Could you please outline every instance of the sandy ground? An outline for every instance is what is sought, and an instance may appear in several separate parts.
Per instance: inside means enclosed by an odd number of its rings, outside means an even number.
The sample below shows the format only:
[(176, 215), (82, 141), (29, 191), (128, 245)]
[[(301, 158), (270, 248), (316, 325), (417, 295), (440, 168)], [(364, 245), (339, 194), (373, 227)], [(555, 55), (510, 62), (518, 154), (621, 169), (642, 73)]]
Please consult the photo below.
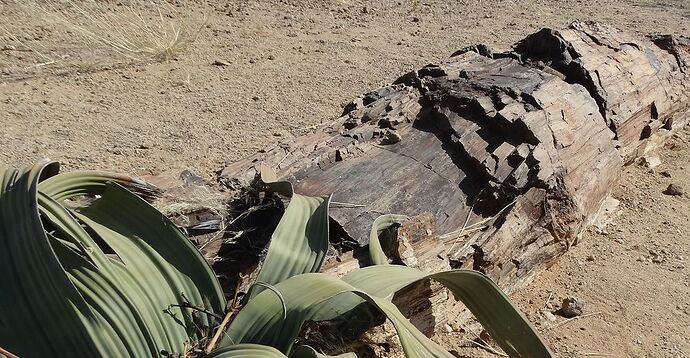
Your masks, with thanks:
[[(280, 138), (299, 134), (302, 129), (339, 116), (342, 105), (363, 92), (389, 82), (411, 69), (442, 60), (455, 50), (480, 41), (500, 50), (541, 27), (562, 27), (576, 19), (601, 21), (643, 33), (657, 32), (690, 35), (690, 3), (686, 0), (594, 0), (458, 1), (412, 0), (369, 2), (348, 0), (284, 1), (176, 1), (177, 9), (189, 20), (195, 40), (169, 61), (142, 61), (122, 65), (122, 58), (84, 40), (60, 23), (8, 0), (0, 0), (0, 163), (27, 164), (45, 156), (62, 162), (66, 169), (101, 169), (132, 173), (156, 173), (170, 169), (189, 168), (209, 178), (227, 162), (237, 160)], [(560, 356), (690, 357), (690, 279), (688, 271), (688, 196), (672, 197), (660, 194), (667, 184), (675, 181), (690, 190), (689, 135), (684, 133), (674, 140), (675, 148), (663, 151), (663, 164), (653, 172), (631, 165), (613, 195), (622, 202), (615, 225), (585, 234), (581, 243), (526, 290), (514, 296), (518, 304), (541, 329)], [(560, 299), (574, 294), (586, 302), (585, 313), (597, 313), (556, 327), (560, 321), (549, 322), (543, 311), (557, 307)], [(484, 354), (477, 349), (463, 353), (471, 356)], [(46, 62), (36, 51), (56, 62), (35, 66)], [(670, 178), (658, 174), (665, 169), (671, 174)]]

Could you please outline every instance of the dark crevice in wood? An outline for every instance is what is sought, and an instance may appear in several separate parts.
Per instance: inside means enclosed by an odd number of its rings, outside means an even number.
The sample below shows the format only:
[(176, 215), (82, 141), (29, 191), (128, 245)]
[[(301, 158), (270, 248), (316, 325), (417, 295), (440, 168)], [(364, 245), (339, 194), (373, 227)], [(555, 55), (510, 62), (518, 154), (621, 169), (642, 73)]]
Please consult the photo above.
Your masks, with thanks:
[(472, 268), (473, 270), (485, 273), (487, 272), (483, 269), (491, 263), (485, 260), (485, 255), (483, 249), (478, 245), (472, 245), (473, 251), (474, 249), (473, 256), (473, 264)]
[(361, 247), (360, 243), (350, 236), (342, 225), (336, 220), (329, 216), (329, 255), (338, 256)]
[(650, 126), (648, 125), (646, 125), (642, 130), (639, 138), (640, 140), (644, 140), (650, 138), (652, 133), (652, 130)]

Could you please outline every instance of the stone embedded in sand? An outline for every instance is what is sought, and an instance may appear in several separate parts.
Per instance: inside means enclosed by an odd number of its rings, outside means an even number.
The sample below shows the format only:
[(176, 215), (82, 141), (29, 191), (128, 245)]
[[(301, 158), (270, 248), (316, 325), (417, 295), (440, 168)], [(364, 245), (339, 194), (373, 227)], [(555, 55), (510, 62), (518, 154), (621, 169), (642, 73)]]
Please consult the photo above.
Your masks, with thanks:
[(570, 297), (563, 300), (561, 308), (559, 312), (563, 317), (571, 318), (583, 315), (584, 302), (581, 301), (574, 297)]
[(677, 196), (681, 196), (685, 193), (683, 189), (680, 185), (676, 184), (670, 184), (667, 188), (663, 193), (667, 195)]

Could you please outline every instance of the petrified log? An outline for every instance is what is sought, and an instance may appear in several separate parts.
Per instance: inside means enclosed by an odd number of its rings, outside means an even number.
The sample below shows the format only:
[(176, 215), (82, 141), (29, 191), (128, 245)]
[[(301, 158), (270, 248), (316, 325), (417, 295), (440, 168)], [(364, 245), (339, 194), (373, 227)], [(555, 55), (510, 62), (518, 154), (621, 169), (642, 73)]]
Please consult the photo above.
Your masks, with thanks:
[[(580, 232), (595, 219), (601, 204), (620, 175), (623, 165), (663, 143), (675, 130), (685, 124), (690, 114), (690, 40), (668, 36), (645, 38), (599, 24), (578, 22), (563, 30), (545, 29), (518, 42), (509, 53), (495, 53), (481, 44), (455, 52), (448, 61), (405, 74), (394, 83), (361, 96), (346, 106), (342, 117), (293, 140), (281, 142), (223, 169), (218, 180), (232, 190), (256, 192), (256, 180), (260, 162), (275, 168), (279, 176), (295, 183), (295, 191), (308, 195), (333, 194), (332, 233), (340, 244), (323, 269), (341, 275), (366, 263), (361, 254), (367, 244), (370, 225), (377, 216), (388, 213), (415, 215), (430, 212), (429, 220), (415, 221), (403, 226), (396, 258), (402, 263), (431, 270), (450, 267), (477, 269), (489, 275), (508, 293), (523, 286), (576, 243)], [(426, 332), (448, 318), (439, 313), (438, 303), (446, 299), (441, 289), (420, 287), (433, 290), (428, 305), (437, 315), (431, 323), (422, 318), (423, 305), (413, 300), (406, 302)], [(245, 271), (251, 271), (254, 266), (245, 264)]]
[(358, 245), (366, 245), (369, 225), (381, 213), (419, 214), (427, 211), (435, 216), (439, 233), (453, 232), (483, 221), (483, 230), (459, 231), (464, 236), (445, 235), (452, 267), (467, 267), (486, 272), (509, 292), (529, 282), (534, 274), (550, 265), (576, 241), (579, 233), (593, 219), (625, 162), (660, 143), (688, 119), (688, 40), (657, 36), (656, 42), (600, 24), (578, 22), (561, 31), (545, 29), (517, 43), (511, 53), (496, 53), (481, 45), (456, 52), (446, 63), (430, 65), (404, 75), (392, 84), (366, 94), (346, 106), (343, 116), (307, 135), (274, 146), (223, 169), (220, 180), (238, 188), (255, 178), (259, 162), (275, 167), (280, 176), (295, 183), (296, 191), (310, 195), (334, 194), (334, 201), (353, 204), (333, 208), (332, 217)]

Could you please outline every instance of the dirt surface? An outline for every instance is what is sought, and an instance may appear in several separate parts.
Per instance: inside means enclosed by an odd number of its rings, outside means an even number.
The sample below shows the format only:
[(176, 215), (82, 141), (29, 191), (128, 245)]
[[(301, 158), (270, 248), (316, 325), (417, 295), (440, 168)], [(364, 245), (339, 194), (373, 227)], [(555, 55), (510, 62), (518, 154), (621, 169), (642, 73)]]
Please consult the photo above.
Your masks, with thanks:
[[(658, 32), (690, 35), (690, 4), (687, 0), (511, 1), (435, 1), (411, 0), (375, 2), (341, 0), (323, 1), (227, 1), (179, 2), (175, 8), (187, 19), (194, 41), (165, 61), (130, 61), (100, 45), (80, 39), (79, 34), (54, 19), (9, 0), (0, 0), (0, 164), (28, 164), (45, 156), (61, 161), (66, 169), (100, 169), (139, 174), (187, 168), (209, 178), (227, 162), (235, 161), (281, 138), (297, 135), (304, 129), (339, 116), (342, 105), (362, 93), (390, 82), (410, 69), (445, 59), (454, 50), (475, 43), (486, 43), (500, 50), (541, 27), (562, 27), (576, 19), (600, 21), (642, 33)], [(673, 197), (661, 193), (672, 182), (690, 191), (690, 136), (685, 131), (662, 154), (662, 164), (651, 173), (639, 166), (629, 166), (613, 196), (621, 202), (619, 215), (605, 229), (588, 231), (574, 248), (526, 290), (515, 295), (518, 304), (545, 335), (559, 356), (690, 357), (690, 284), (687, 235), (690, 231), (688, 194)], [(565, 319), (544, 314), (557, 309), (562, 299), (574, 295), (585, 302), (584, 314), (593, 315), (560, 324)], [(469, 356), (485, 355), (481, 349), (459, 350)], [(106, 8), (118, 12), (117, 1)]]

